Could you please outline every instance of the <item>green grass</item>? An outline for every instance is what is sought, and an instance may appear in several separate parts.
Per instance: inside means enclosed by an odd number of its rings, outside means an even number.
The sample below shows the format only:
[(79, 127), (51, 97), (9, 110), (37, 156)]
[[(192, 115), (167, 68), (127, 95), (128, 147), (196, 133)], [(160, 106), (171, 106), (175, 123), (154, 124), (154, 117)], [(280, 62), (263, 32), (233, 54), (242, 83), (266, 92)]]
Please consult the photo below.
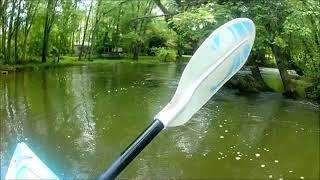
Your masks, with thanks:
[(162, 63), (158, 61), (155, 57), (149, 56), (139, 56), (139, 60), (135, 61), (131, 59), (120, 59), (118, 60), (102, 58), (94, 58), (90, 61), (86, 60), (79, 61), (77, 57), (66, 56), (62, 56), (59, 63), (54, 61), (48, 58), (48, 62), (42, 64), (40, 60), (35, 60), (26, 64), (10, 65), (6, 65), (0, 64), (0, 70), (11, 71), (33, 70), (34, 70), (42, 68), (61, 67), (76, 66), (91, 65), (108, 64), (123, 63), (140, 64), (158, 64)]

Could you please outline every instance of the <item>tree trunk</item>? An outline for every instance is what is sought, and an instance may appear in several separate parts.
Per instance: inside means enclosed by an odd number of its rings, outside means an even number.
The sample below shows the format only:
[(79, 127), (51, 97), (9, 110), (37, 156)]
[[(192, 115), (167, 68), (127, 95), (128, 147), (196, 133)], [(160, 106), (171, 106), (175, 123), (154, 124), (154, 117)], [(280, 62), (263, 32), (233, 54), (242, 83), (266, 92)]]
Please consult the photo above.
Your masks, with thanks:
[(276, 61), (280, 74), (281, 78), (283, 83), (284, 89), (283, 95), (289, 98), (297, 98), (298, 96), (297, 92), (295, 90), (288, 73), (287, 70), (288, 65), (287, 63), (287, 59), (290, 59), (290, 56), (288, 52), (275, 45), (273, 45), (272, 48), (273, 53), (275, 57)]
[(2, 0), (1, 1), (1, 10), (2, 14), (1, 18), (2, 24), (2, 50), (1, 48), (2, 52), (2, 58), (4, 59), (4, 63), (8, 63), (7, 62), (6, 56), (7, 58), (6, 51), (6, 35), (7, 31), (6, 33), (7, 23), (7, 16), (6, 12), (8, 3), (8, 0), (4, 0), (2, 3)]
[(93, 26), (94, 27), (91, 33), (91, 43), (89, 51), (89, 60), (91, 60), (91, 56), (93, 53), (93, 47), (95, 46), (96, 38), (96, 33), (98, 32), (100, 19), (101, 19), (100, 14), (100, 7), (102, 0), (99, 0), (97, 5), (97, 9), (96, 13), (95, 22)]
[(26, 62), (26, 55), (27, 41), (27, 36), (28, 35), (24, 34), (23, 46), (22, 53), (22, 61), (25, 62)]
[[(72, 31), (71, 46), (71, 55), (74, 55), (75, 52), (74, 47), (74, 42), (76, 41), (75, 37), (76, 29), (75, 29), (73, 30)], [(73, 9), (74, 12), (76, 12), (78, 7), (78, 0), (74, 0)]]
[(45, 63), (47, 59), (45, 58), (47, 58), (48, 46), (49, 31), (48, 28), (48, 13), (47, 11), (46, 20), (45, 18), (45, 23), (44, 34), (43, 39), (42, 54), (42, 63)]
[(15, 56), (15, 63), (17, 64), (19, 60), (18, 44), (18, 34), (20, 27), (20, 21), (21, 5), (21, 0), (19, 0), (18, 8), (18, 12), (15, 25), (15, 39), (14, 43), (15, 53), (14, 58)]
[(74, 39), (75, 33), (73, 30), (72, 34), (71, 43), (71, 55), (75, 54), (74, 53)]
[(264, 52), (258, 52), (260, 51), (253, 53), (252, 53), (251, 57), (252, 67), (250, 68), (252, 75), (260, 86), (262, 88), (259, 90), (267, 91), (271, 91), (272, 89), (267, 85), (263, 79), (262, 75), (261, 74), (257, 60), (264, 61), (265, 57), (263, 56), (265, 55)]
[(7, 36), (8, 34), (7, 43), (7, 55), (6, 60), (9, 64), (11, 61), (11, 43), (13, 32), (13, 21), (14, 13), (16, 6), (16, 4), (14, 0), (13, 3), (12, 8), (10, 14), (9, 26)]
[[(170, 14), (169, 10), (162, 4), (160, 0), (154, 0), (154, 1), (156, 4), (164, 14)], [(169, 17), (168, 16), (165, 16), (165, 19), (168, 23)]]
[(140, 47), (140, 45), (136, 45), (138, 44), (134, 45), (133, 52), (133, 59), (134, 61), (138, 61), (139, 57)]
[[(36, 14), (38, 6), (40, 2), (40, 0), (38, 0), (35, 5), (31, 4), (29, 4), (28, 8), (25, 22), (24, 35), (23, 45), (22, 52), (22, 61), (25, 62), (26, 62), (26, 54), (27, 44), (29, 33), (33, 23), (34, 18)], [(31, 3), (30, 1), (29, 3)]]
[(47, 59), (49, 41), (49, 36), (51, 29), (52, 24), (55, 16), (55, 9), (57, 2), (57, 0), (48, 0), (47, 7), (46, 17), (45, 20), (45, 24), (43, 40), (42, 53), (42, 63), (45, 63)]
[(260, 71), (259, 66), (255, 63), (250, 69), (252, 73), (252, 75), (261, 87), (261, 89), (259, 90), (266, 91), (271, 91), (272, 89), (267, 85), (263, 79), (263, 78)]
[(82, 42), (79, 54), (79, 60), (78, 58), (79, 62), (81, 60), (84, 47), (85, 37), (86, 39), (86, 34), (89, 22), (90, 15), (92, 10), (93, 4), (93, 0), (91, 0), (91, 2), (88, 14), (86, 18), (86, 22), (85, 26), (84, 31)]

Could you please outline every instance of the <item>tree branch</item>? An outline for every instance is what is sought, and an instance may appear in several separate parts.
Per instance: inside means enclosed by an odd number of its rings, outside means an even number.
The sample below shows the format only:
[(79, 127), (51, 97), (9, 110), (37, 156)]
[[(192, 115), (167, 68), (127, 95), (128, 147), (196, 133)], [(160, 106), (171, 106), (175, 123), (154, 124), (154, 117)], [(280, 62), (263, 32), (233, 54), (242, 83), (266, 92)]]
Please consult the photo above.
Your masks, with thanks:
[(141, 16), (136, 18), (132, 18), (132, 20), (134, 20), (147, 19), (151, 18), (149, 19), (156, 18), (167, 16), (173, 16), (179, 13), (172, 13), (170, 14), (165, 14), (159, 15), (155, 15)]

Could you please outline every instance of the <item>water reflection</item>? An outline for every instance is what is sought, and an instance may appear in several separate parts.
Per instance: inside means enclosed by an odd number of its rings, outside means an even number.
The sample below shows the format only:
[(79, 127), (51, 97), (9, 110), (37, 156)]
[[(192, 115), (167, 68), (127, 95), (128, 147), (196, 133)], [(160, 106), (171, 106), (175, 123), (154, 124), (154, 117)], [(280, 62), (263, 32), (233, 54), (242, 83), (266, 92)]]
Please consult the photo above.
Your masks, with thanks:
[[(19, 73), (0, 76), (0, 96), (1, 143), (0, 147), (1, 167), (1, 172), (5, 172), (15, 145), (18, 141), (25, 140), (47, 165), (62, 178), (85, 179), (95, 177), (150, 123), (153, 117), (171, 98), (178, 84), (178, 80), (184, 67), (175, 64), (162, 65), (113, 64), (115, 65), (61, 68)], [(277, 179), (282, 178), (318, 178), (319, 166), (319, 135), (319, 105), (304, 101), (296, 101), (283, 99), (280, 93), (263, 93), (252, 95), (239, 95), (233, 90), (222, 88), (184, 127), (165, 129), (119, 177), (123, 178), (146, 179), (164, 179), (173, 178), (188, 179), (192, 178), (225, 179), (266, 179), (270, 177)], [(5, 173), (1, 173), (2, 179)]]

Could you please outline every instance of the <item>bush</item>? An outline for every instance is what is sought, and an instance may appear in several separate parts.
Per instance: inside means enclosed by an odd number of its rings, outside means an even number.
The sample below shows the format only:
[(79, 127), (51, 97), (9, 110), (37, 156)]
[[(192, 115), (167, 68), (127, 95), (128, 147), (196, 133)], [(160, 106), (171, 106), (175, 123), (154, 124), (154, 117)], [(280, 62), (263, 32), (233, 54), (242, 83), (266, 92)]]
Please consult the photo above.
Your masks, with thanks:
[(176, 61), (177, 54), (177, 50), (168, 48), (160, 47), (162, 48), (154, 48), (154, 50), (156, 54), (157, 59), (162, 62), (165, 62)]

